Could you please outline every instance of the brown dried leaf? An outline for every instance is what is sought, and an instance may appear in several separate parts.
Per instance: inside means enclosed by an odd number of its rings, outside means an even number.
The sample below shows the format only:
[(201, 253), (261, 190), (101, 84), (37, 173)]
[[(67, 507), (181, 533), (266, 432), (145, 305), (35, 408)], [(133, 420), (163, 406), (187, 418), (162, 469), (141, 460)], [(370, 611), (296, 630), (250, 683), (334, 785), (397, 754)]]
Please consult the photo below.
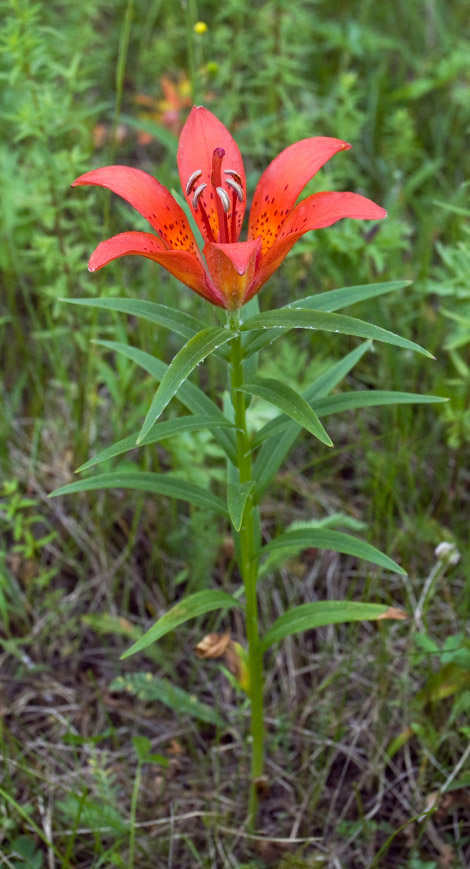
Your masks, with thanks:
[(389, 607), (386, 612), (376, 618), (379, 620), (391, 619), (395, 620), (404, 620), (410, 617), (408, 615), (405, 611), (395, 607)]
[(169, 746), (167, 750), (168, 754), (172, 755), (175, 757), (180, 756), (184, 754), (184, 750), (180, 742), (177, 739), (173, 738), (170, 741)]
[(217, 659), (223, 657), (226, 653), (228, 647), (233, 644), (230, 638), (230, 633), (226, 632), (225, 634), (221, 635), (215, 633), (206, 635), (195, 647), (194, 650), (197, 657), (201, 659)]

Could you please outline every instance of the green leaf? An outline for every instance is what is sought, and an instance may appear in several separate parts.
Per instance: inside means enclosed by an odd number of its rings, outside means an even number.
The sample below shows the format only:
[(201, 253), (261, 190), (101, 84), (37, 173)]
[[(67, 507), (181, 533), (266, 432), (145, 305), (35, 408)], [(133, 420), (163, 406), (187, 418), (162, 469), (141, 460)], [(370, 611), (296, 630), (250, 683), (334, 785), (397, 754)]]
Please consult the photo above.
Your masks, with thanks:
[[(278, 470), (302, 429), (296, 422), (289, 422), (282, 433), (270, 438), (261, 447), (254, 466), (254, 476), (256, 483), (254, 494), (254, 502), (258, 503), (271, 480)], [(365, 342), (356, 348), (320, 376), (304, 393), (304, 398), (308, 401), (325, 395), (338, 385), (370, 347), (370, 342)]]
[[(332, 290), (324, 293), (311, 295), (295, 301), (283, 308), (311, 308), (318, 310), (332, 312), (347, 306), (400, 289), (410, 284), (410, 281), (393, 281), (367, 285), (360, 285)], [(282, 331), (278, 329), (263, 330), (249, 336), (244, 348), (245, 356), (249, 356), (281, 336)]]
[[(147, 435), (141, 442), (141, 446), (158, 442), (188, 432), (206, 429), (212, 430), (220, 427), (233, 428), (233, 424), (223, 416), (214, 414), (210, 415), (190, 415), (155, 424)], [(113, 444), (101, 451), (77, 469), (76, 473), (86, 470), (106, 460), (113, 458), (136, 448), (137, 432)]]
[[(444, 397), (390, 391), (370, 390), (359, 390), (341, 393), (314, 400), (311, 406), (319, 418), (335, 413), (367, 407), (407, 404), (424, 404), (445, 402), (449, 400)], [(253, 437), (252, 448), (259, 446), (266, 438), (275, 436), (286, 427), (287, 419), (283, 416), (279, 416), (269, 422)]]
[[(199, 720), (218, 726), (225, 726), (226, 722), (221, 717), (212, 707), (198, 700), (196, 696), (173, 684), (169, 680), (155, 676), (151, 673), (137, 672), (116, 678), (111, 684), (109, 690), (115, 692), (125, 692), (145, 702), (155, 702), (162, 703), (181, 716), (190, 716)], [(142, 761), (151, 759), (150, 749), (145, 751), (146, 743), (138, 744), (137, 739), (144, 741), (145, 737), (138, 737), (133, 739), (134, 748)], [(168, 762), (164, 760), (165, 767)]]
[(314, 310), (289, 307), (268, 311), (250, 318), (241, 325), (241, 331), (274, 327), (289, 330), (293, 328), (304, 328), (357, 336), (371, 340), (377, 340), (420, 353), (430, 358), (434, 358), (428, 351), (411, 341), (367, 322), (340, 314), (330, 313)]
[(286, 308), (306, 308), (330, 312), (336, 311), (344, 307), (391, 292), (401, 289), (413, 283), (407, 279), (403, 281), (394, 281), (347, 287), (333, 290), (318, 294), (314, 294), (295, 301), (283, 307)]
[(190, 339), (181, 349), (172, 360), (160, 383), (146, 417), (137, 441), (140, 444), (170, 401), (193, 370), (210, 354), (215, 350), (232, 339), (234, 332), (223, 327), (216, 327), (202, 330)]
[[(128, 358), (160, 382), (168, 369), (167, 365), (159, 359), (146, 352), (125, 343), (103, 340), (98, 340), (98, 344), (121, 354)], [(178, 400), (188, 408), (194, 414), (216, 415), (223, 425), (228, 419), (211, 399), (193, 383), (186, 381), (180, 388), (178, 392)], [(214, 437), (231, 461), (236, 462), (236, 452), (235, 437), (232, 432), (224, 431), (220, 429), (214, 431)]]
[(174, 309), (168, 306), (148, 301), (123, 298), (65, 298), (61, 301), (71, 304), (125, 313), (158, 324), (175, 332), (188, 339), (205, 327), (202, 321), (180, 310)]
[(99, 489), (112, 489), (116, 488), (135, 489), (180, 499), (213, 511), (227, 518), (228, 512), (224, 502), (211, 492), (193, 484), (167, 474), (161, 474), (138, 471), (126, 471), (120, 472), (117, 467), (114, 472), (90, 477), (64, 486), (50, 493), (49, 497), (55, 497), (68, 494)]
[(277, 407), (321, 441), (324, 445), (333, 446), (332, 442), (315, 413), (305, 399), (289, 386), (276, 379), (259, 379), (253, 383), (244, 384), (240, 390), (264, 399)]
[(305, 549), (312, 547), (334, 551), (363, 559), (386, 569), (406, 576), (406, 571), (390, 558), (368, 543), (343, 532), (334, 531), (323, 528), (301, 528), (286, 531), (275, 538), (263, 547), (258, 554), (258, 557), (268, 555), (276, 551), (282, 551), (286, 553), (286, 558)]
[(227, 506), (231, 521), (236, 531), (240, 531), (246, 502), (256, 483), (252, 480), (244, 483), (227, 483)]
[(386, 619), (399, 619), (406, 618), (406, 614), (401, 611), (384, 605), (345, 601), (319, 601), (301, 605), (285, 613), (276, 620), (262, 640), (261, 645), (261, 651), (265, 652), (272, 644), (281, 640), (287, 636), (311, 629), (333, 624)]
[(214, 610), (236, 607), (242, 608), (242, 604), (232, 596), (222, 591), (216, 590), (205, 590), (191, 595), (177, 604), (160, 618), (145, 634), (120, 657), (123, 659), (141, 651), (151, 644), (187, 621)]

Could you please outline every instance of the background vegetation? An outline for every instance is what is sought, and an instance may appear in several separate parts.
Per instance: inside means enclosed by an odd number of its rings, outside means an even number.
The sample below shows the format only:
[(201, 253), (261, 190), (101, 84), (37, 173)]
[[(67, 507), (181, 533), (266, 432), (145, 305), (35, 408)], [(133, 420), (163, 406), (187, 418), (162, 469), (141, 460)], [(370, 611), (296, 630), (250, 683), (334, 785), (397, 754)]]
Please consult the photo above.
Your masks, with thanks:
[[(2, 0), (0, 124), (1, 269), (0, 348), (2, 371), (0, 542), (0, 741), (0, 862), (7, 867), (285, 867), (457, 869), (470, 865), (469, 784), (470, 642), (468, 632), (469, 583), (470, 293), (468, 150), (464, 143), (470, 124), (468, 4), (462, 0), (398, 0), (387, 2), (324, 0), (180, 0), (83, 0), (69, 3)], [(74, 177), (94, 167), (119, 162), (145, 169), (177, 191), (176, 137), (194, 97), (230, 126), (245, 157), (250, 192), (265, 165), (283, 147), (307, 135), (334, 135), (354, 144), (321, 171), (308, 190), (349, 189), (368, 195), (388, 209), (390, 218), (378, 227), (347, 221), (305, 237), (260, 296), (261, 307), (315, 292), (373, 281), (411, 279), (411, 286), (350, 311), (418, 341), (437, 356), (435, 363), (383, 345), (364, 355), (348, 381), (348, 388), (394, 389), (450, 396), (448, 405), (376, 409), (329, 418), (334, 451), (303, 437), (263, 505), (263, 530), (267, 539), (288, 522), (342, 514), (340, 519), (403, 564), (409, 577), (389, 576), (347, 557), (309, 551), (263, 580), (261, 606), (272, 617), (294, 601), (339, 597), (389, 602), (419, 616), (384, 628), (353, 625), (321, 630), (284, 642), (272, 659), (266, 692), (270, 786), (256, 839), (243, 829), (247, 763), (245, 701), (219, 663), (195, 661), (191, 649), (206, 632), (229, 628), (241, 642), (236, 619), (214, 617), (181, 630), (141, 656), (119, 663), (119, 654), (182, 592), (231, 583), (234, 549), (223, 523), (198, 510), (135, 493), (107, 492), (49, 501), (46, 496), (97, 450), (139, 428), (153, 385), (132, 362), (95, 343), (97, 338), (125, 341), (169, 359), (179, 346), (175, 337), (145, 322), (64, 304), (66, 296), (127, 295), (174, 303), (214, 323), (214, 311), (152, 263), (133, 257), (89, 276), (86, 259), (100, 239), (125, 229), (146, 227), (140, 217), (104, 191), (68, 189)], [(128, 455), (132, 467), (164, 469), (216, 489), (223, 476), (222, 456), (208, 432), (184, 435)], [(281, 340), (262, 363), (266, 376), (308, 379), (358, 341), (298, 333)], [(196, 374), (210, 391), (220, 385), (216, 359)], [(446, 540), (455, 558), (436, 558), (435, 547)], [(432, 805), (432, 818), (419, 818)]]

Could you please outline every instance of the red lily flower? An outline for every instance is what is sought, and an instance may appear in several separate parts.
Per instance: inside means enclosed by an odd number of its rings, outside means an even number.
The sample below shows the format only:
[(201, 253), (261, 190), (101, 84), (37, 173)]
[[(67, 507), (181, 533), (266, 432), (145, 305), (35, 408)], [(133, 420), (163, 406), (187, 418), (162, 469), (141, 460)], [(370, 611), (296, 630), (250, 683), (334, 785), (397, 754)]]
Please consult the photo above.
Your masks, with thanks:
[(360, 219), (383, 219), (387, 212), (366, 197), (350, 192), (325, 192), (314, 194), (295, 205), (300, 192), (325, 162), (337, 152), (351, 148), (349, 144), (335, 138), (317, 137), (302, 140), (288, 147), (276, 157), (261, 176), (254, 194), (249, 221), (247, 241), (239, 242), (245, 209), (246, 195), (245, 171), (238, 147), (225, 126), (205, 107), (194, 107), (181, 133), (178, 151), (178, 168), (185, 196), (204, 239), (203, 259), (185, 213), (167, 189), (151, 176), (140, 170), (123, 166), (113, 166), (97, 169), (80, 176), (72, 186), (95, 185), (110, 189), (128, 202), (147, 219), (157, 235), (143, 232), (125, 232), (100, 243), (89, 260), (89, 271), (95, 271), (114, 259), (128, 255), (139, 255), (155, 260), (180, 280), (213, 304), (231, 310), (238, 309), (257, 293), (281, 263), (300, 236), (311, 230), (326, 227), (345, 217)]

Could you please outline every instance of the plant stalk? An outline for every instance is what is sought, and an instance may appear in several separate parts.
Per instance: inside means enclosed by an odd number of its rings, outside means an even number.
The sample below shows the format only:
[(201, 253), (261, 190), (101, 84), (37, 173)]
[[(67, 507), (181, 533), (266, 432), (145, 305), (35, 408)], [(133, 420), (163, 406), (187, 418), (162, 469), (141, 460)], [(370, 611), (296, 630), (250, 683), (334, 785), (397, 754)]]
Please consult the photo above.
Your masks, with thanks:
[[(256, 589), (258, 565), (255, 555), (256, 551), (253, 499), (251, 493), (246, 502), (239, 538), (240, 562), (239, 566), (245, 590), (246, 604), (246, 627), (248, 647), (248, 663), (250, 678), (249, 696), (251, 705), (251, 776), (249, 806), (249, 821), (252, 826), (255, 822), (258, 805), (257, 781), (263, 773), (264, 753), (263, 694), (262, 654), (260, 648), (258, 620), (258, 609)], [(239, 333), (231, 342), (231, 395), (236, 428), (237, 452), (237, 464), (240, 484), (252, 481), (252, 456), (246, 424), (246, 402), (245, 393), (241, 391), (244, 380), (242, 339)], [(239, 312), (230, 314), (230, 328), (238, 330), (240, 323)]]

